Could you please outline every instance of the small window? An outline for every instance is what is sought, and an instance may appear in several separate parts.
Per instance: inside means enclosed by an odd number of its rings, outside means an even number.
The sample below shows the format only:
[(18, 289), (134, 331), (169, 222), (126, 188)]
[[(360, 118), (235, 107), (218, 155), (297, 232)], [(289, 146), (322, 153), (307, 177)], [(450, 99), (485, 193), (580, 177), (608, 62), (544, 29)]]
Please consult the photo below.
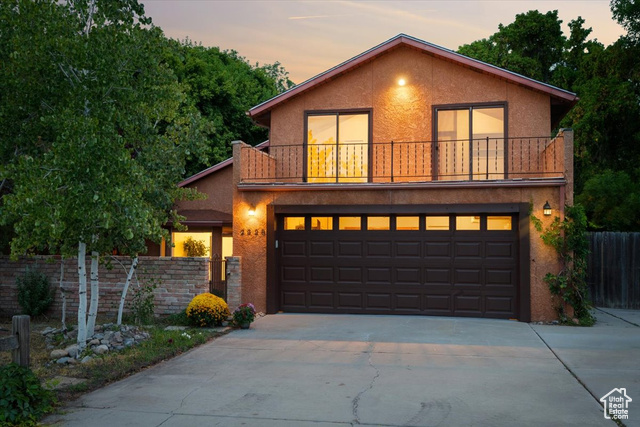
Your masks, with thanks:
[(390, 217), (386, 216), (387, 217), (370, 216), (367, 220), (367, 230), (390, 230)]
[(314, 230), (332, 230), (333, 228), (333, 218), (331, 217), (312, 217), (311, 220), (311, 229)]
[(449, 230), (449, 216), (426, 216), (426, 230)]
[(456, 230), (480, 230), (480, 216), (456, 216)]
[(419, 217), (415, 216), (397, 216), (396, 219), (396, 230), (419, 230)]
[(487, 216), (487, 230), (512, 230), (512, 218), (509, 216)]
[(285, 217), (284, 222), (284, 229), (287, 230), (304, 230), (305, 228), (305, 218), (303, 217)]
[(361, 218), (358, 216), (354, 217), (339, 217), (339, 229), (342, 230), (360, 230), (361, 228)]

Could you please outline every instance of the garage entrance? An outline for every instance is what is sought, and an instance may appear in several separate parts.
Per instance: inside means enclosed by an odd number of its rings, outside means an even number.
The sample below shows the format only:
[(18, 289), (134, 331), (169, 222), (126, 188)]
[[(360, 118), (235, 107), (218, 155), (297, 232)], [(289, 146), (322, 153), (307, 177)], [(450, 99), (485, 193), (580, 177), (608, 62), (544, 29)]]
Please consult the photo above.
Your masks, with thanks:
[(509, 318), (520, 318), (520, 291), (518, 214), (513, 212), (496, 213), (392, 214), (276, 214), (276, 274), (278, 282), (279, 309), (287, 312), (405, 314)]

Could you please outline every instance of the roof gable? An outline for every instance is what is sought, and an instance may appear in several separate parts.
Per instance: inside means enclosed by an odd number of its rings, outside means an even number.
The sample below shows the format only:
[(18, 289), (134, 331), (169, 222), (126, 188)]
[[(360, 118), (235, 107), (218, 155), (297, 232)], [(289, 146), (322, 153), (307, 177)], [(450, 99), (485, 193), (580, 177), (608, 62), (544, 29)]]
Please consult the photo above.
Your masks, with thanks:
[(385, 53), (402, 46), (407, 46), (438, 58), (452, 62), (457, 64), (533, 90), (547, 94), (551, 97), (552, 121), (557, 123), (565, 115), (578, 100), (576, 94), (495, 66), (460, 54), (440, 46), (404, 34), (400, 34), (392, 38), (280, 94), (250, 109), (247, 114), (257, 123), (269, 127), (271, 109), (288, 100), (336, 78), (372, 60)]

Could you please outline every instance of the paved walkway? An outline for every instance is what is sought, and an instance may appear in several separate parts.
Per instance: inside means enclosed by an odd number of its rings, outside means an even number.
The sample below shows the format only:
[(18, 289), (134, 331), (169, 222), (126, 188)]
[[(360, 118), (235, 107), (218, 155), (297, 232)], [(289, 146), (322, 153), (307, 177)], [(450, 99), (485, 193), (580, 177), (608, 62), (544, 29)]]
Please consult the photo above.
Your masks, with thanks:
[[(332, 426), (355, 425), (424, 426), (615, 426), (614, 422), (605, 419), (597, 399), (614, 387), (626, 387), (631, 398), (629, 426), (640, 426), (640, 328), (624, 321), (625, 313), (613, 311), (609, 314), (598, 311), (599, 324), (592, 328), (530, 325), (513, 321), (405, 316), (307, 315), (281, 314), (264, 317), (253, 324), (251, 330), (238, 330), (174, 359), (84, 396), (66, 414), (47, 418), (47, 422), (67, 426)], [(638, 320), (632, 312), (628, 318)]]

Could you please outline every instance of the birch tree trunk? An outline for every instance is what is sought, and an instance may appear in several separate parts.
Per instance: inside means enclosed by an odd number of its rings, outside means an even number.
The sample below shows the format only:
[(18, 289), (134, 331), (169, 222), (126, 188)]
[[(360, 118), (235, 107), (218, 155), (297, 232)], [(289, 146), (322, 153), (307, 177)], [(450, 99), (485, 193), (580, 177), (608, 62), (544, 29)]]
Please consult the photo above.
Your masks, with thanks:
[(64, 259), (65, 258), (61, 257), (61, 264), (60, 273), (59, 288), (61, 296), (62, 302), (62, 308), (61, 319), (62, 329), (65, 333), (67, 331), (66, 322), (66, 295), (65, 291), (63, 287), (64, 273)]
[(77, 342), (80, 352), (86, 347), (87, 329), (86, 321), (87, 301), (87, 280), (85, 259), (86, 253), (86, 243), (82, 242), (79, 242), (78, 247), (78, 265), (79, 287), (78, 323), (78, 329)]
[(90, 274), (91, 282), (91, 296), (87, 324), (87, 337), (93, 336), (95, 328), (95, 324), (97, 315), (99, 298), (99, 279), (98, 275), (99, 263), (99, 255), (97, 251), (92, 251), (91, 258), (91, 270)]
[(118, 313), (117, 321), (117, 325), (121, 325), (122, 321), (122, 317), (124, 305), (129, 286), (131, 282), (133, 275), (138, 264), (138, 257), (136, 256), (133, 260), (124, 285), (121, 297)]

